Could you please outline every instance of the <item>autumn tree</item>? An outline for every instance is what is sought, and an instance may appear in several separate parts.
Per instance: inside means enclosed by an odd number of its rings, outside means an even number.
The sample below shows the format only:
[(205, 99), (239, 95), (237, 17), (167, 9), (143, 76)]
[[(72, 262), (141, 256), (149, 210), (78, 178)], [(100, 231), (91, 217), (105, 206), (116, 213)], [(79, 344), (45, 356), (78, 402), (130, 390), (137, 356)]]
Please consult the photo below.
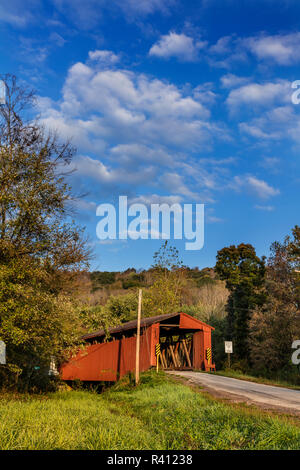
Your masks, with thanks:
[(265, 297), (263, 289), (265, 270), (265, 259), (257, 257), (254, 247), (249, 244), (241, 244), (237, 246), (226, 247), (217, 252), (217, 262), (215, 267), (216, 271), (221, 279), (226, 281), (226, 286), (230, 293), (228, 299), (226, 308), (227, 312), (227, 339), (234, 341), (235, 358), (249, 360), (249, 347), (248, 343), (249, 335), (249, 322), (253, 311), (256, 306), (263, 304)]
[(33, 375), (38, 373), (49, 361), (50, 355), (59, 355), (66, 346), (73, 343), (77, 325), (73, 310), (69, 301), (69, 295), (77, 275), (86, 265), (89, 256), (82, 230), (71, 223), (66, 223), (67, 203), (71, 198), (71, 189), (66, 180), (67, 168), (75, 151), (69, 142), (61, 142), (56, 134), (46, 132), (38, 120), (33, 120), (35, 97), (34, 93), (20, 85), (15, 76), (7, 75), (2, 78), (6, 88), (6, 104), (0, 107), (0, 307), (0, 337), (7, 345), (8, 366), (1, 368), (2, 380), (7, 379), (11, 371), (17, 371), (21, 381), (29, 378), (33, 383)]
[(293, 237), (287, 237), (283, 243), (276, 242), (271, 245), (271, 253), (267, 263), (266, 278), (266, 284), (267, 302), (262, 306), (258, 307), (254, 313), (250, 323), (250, 350), (252, 363), (257, 370), (272, 372), (279, 372), (283, 370), (288, 370), (290, 364), (291, 354), (291, 346), (294, 339), (299, 339), (300, 331), (299, 279), (298, 267), (300, 262), (299, 227), (296, 226), (293, 230)]
[(157, 315), (177, 312), (182, 305), (183, 299), (183, 290), (186, 284), (186, 271), (180, 258), (178, 250), (174, 247), (169, 245), (167, 240), (165, 241), (157, 252), (154, 253), (153, 260), (153, 270), (154, 282), (147, 292), (145, 294), (143, 304), (143, 311), (149, 315)]
[(298, 309), (300, 309), (300, 227), (296, 225), (292, 230), (292, 236), (288, 236), (285, 241), (287, 247), (289, 262), (293, 275), (295, 286), (295, 299)]

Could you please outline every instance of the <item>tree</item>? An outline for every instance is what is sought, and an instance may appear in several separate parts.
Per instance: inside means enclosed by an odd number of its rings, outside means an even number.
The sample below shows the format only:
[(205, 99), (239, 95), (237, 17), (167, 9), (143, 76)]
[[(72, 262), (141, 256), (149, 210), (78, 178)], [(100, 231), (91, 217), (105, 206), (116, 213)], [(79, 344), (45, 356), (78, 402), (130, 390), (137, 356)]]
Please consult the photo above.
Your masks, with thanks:
[(20, 380), (26, 382), (25, 378), (32, 377), (33, 370), (39, 371), (48, 363), (51, 355), (60, 355), (68, 345), (73, 344), (78, 325), (68, 297), (74, 286), (74, 282), (79, 272), (86, 266), (90, 254), (86, 247), (83, 231), (72, 223), (65, 223), (67, 214), (66, 204), (71, 198), (71, 188), (66, 182), (67, 172), (63, 173), (75, 152), (69, 142), (62, 143), (56, 134), (47, 133), (38, 120), (32, 121), (35, 96), (33, 92), (20, 86), (15, 76), (7, 75), (2, 78), (6, 87), (6, 104), (0, 107), (0, 279), (1, 286), (0, 301), (0, 338), (7, 343), (8, 367), (1, 369), (4, 378), (9, 369), (19, 370)]
[(251, 359), (253, 364), (257, 370), (273, 371), (287, 370), (289, 366), (291, 355), (291, 346), (294, 339), (299, 339), (300, 329), (300, 319), (299, 296), (298, 286), (299, 282), (298, 275), (295, 271), (295, 266), (299, 266), (300, 256), (300, 250), (298, 250), (298, 226), (293, 229), (294, 238), (287, 237), (283, 243), (276, 242), (271, 245), (271, 254), (268, 260), (266, 275), (266, 284), (267, 300), (265, 304), (257, 308), (250, 322), (250, 335), (251, 341), (250, 345)]
[(293, 276), (295, 283), (295, 297), (298, 309), (300, 306), (300, 227), (296, 225), (292, 230), (292, 234), (293, 238), (289, 237), (285, 240), (287, 246), (289, 261), (290, 265), (293, 272)]
[(217, 262), (215, 268), (221, 279), (226, 281), (226, 286), (230, 292), (227, 304), (227, 339), (234, 341), (235, 354), (238, 359), (249, 360), (249, 347), (248, 343), (249, 333), (249, 323), (252, 312), (257, 305), (263, 304), (265, 297), (262, 288), (264, 283), (265, 269), (265, 258), (260, 259), (256, 254), (254, 247), (249, 244), (241, 244), (238, 246), (232, 246), (224, 248), (217, 253)]
[(183, 290), (186, 284), (186, 273), (182, 262), (179, 257), (179, 251), (174, 247), (168, 245), (168, 240), (162, 244), (162, 245), (159, 251), (155, 252), (153, 258), (154, 262), (152, 267), (153, 269), (154, 283), (145, 294), (143, 304), (143, 311), (147, 314), (152, 316), (157, 315), (177, 312), (182, 305), (182, 298)]

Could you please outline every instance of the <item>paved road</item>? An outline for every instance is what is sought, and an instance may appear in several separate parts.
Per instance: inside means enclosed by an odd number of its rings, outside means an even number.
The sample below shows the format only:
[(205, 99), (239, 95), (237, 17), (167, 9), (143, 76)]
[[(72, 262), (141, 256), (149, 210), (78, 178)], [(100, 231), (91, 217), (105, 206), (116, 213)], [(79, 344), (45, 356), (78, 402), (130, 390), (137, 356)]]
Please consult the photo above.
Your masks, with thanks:
[(274, 386), (260, 384), (217, 375), (188, 371), (170, 371), (168, 373), (186, 378), (190, 383), (196, 384), (206, 389), (236, 400), (251, 403), (255, 403), (268, 408), (276, 407), (277, 408), (291, 410), (300, 412), (300, 390), (295, 390)]

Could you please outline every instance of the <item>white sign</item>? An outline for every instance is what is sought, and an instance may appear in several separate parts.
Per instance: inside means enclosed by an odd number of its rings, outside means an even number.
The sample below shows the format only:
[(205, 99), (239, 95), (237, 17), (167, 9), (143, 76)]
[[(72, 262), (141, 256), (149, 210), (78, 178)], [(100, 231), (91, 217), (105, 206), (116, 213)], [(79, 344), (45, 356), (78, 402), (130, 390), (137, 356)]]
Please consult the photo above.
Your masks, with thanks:
[(229, 353), (229, 354), (233, 353), (233, 346), (232, 341), (225, 341), (225, 353)]
[(59, 371), (57, 370), (55, 358), (54, 356), (51, 356), (50, 365), (48, 375), (53, 376), (59, 375)]
[(5, 365), (6, 363), (6, 344), (2, 341), (0, 341), (0, 364), (1, 364)]
[(5, 81), (0, 80), (0, 105), (4, 105), (6, 102), (6, 86), (4, 82)]

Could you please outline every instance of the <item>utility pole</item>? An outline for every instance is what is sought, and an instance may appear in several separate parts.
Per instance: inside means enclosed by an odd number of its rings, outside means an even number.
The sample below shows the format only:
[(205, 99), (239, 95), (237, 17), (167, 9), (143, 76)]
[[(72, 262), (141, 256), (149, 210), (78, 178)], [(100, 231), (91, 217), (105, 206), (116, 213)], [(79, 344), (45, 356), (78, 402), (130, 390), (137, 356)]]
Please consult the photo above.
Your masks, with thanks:
[(137, 328), (136, 345), (136, 358), (135, 379), (135, 384), (138, 385), (139, 381), (139, 376), (140, 348), (140, 330), (141, 316), (142, 296), (142, 289), (139, 289), (138, 308)]

